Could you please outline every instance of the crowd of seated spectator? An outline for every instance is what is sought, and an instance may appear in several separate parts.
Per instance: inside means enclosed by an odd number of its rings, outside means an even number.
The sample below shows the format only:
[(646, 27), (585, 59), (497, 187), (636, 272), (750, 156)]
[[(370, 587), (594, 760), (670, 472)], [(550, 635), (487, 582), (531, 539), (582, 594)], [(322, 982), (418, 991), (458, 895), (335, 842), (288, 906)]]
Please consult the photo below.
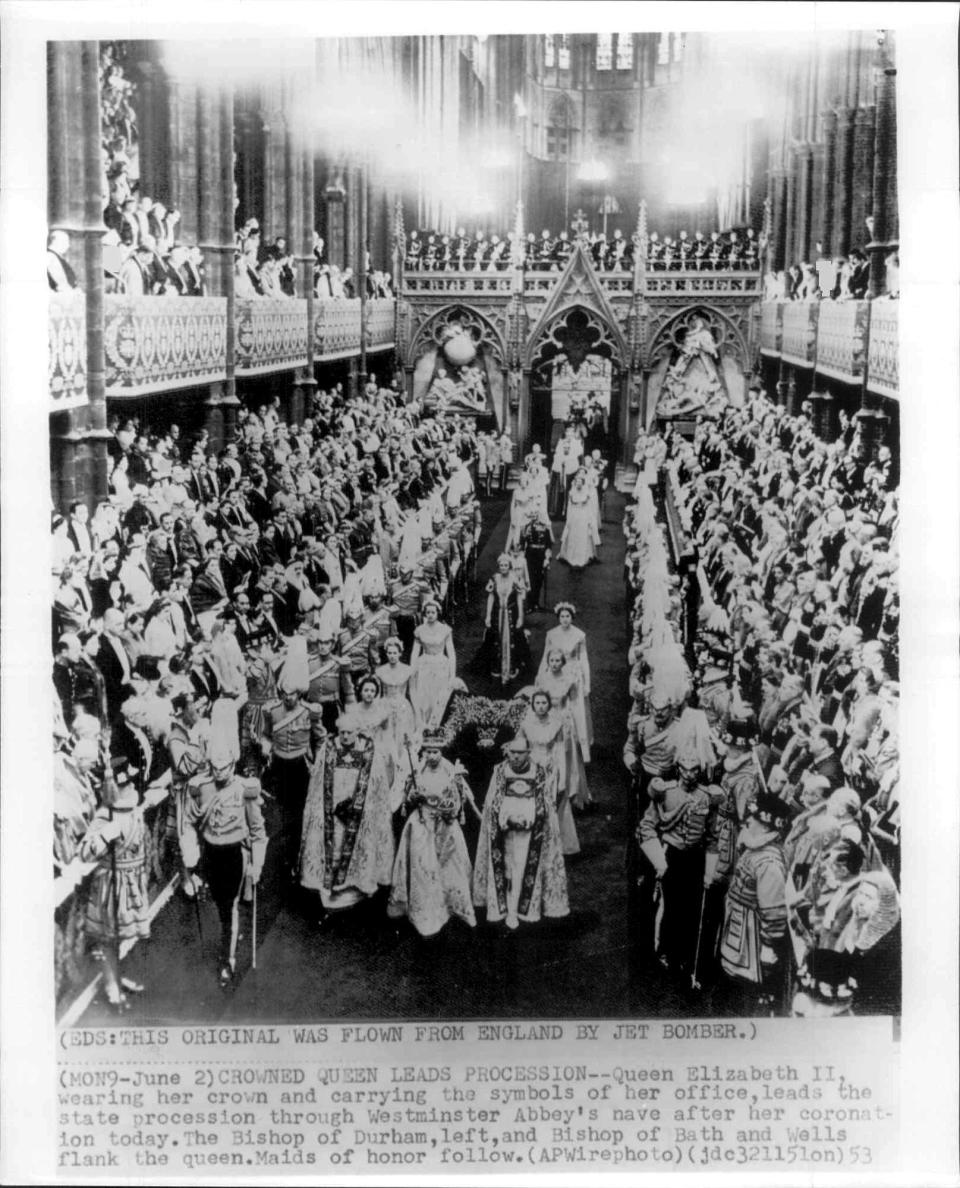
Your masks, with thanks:
[[(477, 446), (472, 424), (458, 419), (438, 423), (401, 398), (398, 381), (382, 388), (372, 376), (362, 396), (346, 399), (341, 386), (317, 394), (303, 424), (284, 424), (275, 403), (239, 413), (237, 440), (215, 451), (204, 431), (188, 442), (175, 424), (160, 431), (136, 417), (112, 420), (110, 496), (90, 513), (81, 501), (52, 517), (54, 742), (56, 752), (55, 863), (61, 869), (76, 857), (77, 846), (95, 810), (110, 765), (130, 764), (142, 793), (169, 770), (168, 733), (187, 699), (207, 717), (226, 699), (241, 707), (240, 732), (246, 770), (259, 744), (246, 729), (247, 682), (263, 676), (264, 661), (280, 663), (290, 637), (322, 626), (332, 631), (336, 656), (366, 630), (371, 615), (397, 629), (392, 594), (400, 586), (417, 596), (412, 615), (427, 597), (438, 597), (449, 612), (459, 592), (454, 554), (473, 532), (474, 516), (467, 505), (455, 509), (449, 477), (473, 460)], [(398, 572), (399, 543), (412, 516), (424, 546), (414, 572)], [(373, 664), (381, 636), (372, 633), (358, 652)], [(459, 517), (456, 537), (442, 531), (448, 514)], [(423, 540), (422, 517), (434, 523), (434, 539)], [(353, 680), (343, 679), (342, 698), (353, 701)]]
[[(707, 827), (696, 840), (708, 896), (735, 887), (734, 855), (722, 842), (746, 826), (752, 799), (758, 798), (771, 825), (771, 846), (780, 847), (787, 882), (763, 905), (762, 938), (768, 949), (759, 989), (778, 986), (792, 993), (770, 1005), (801, 1015), (896, 1011), (900, 1002), (896, 936), (872, 953), (867, 943), (839, 944), (834, 919), (848, 919), (861, 875), (885, 887), (892, 929), (900, 869), (898, 499), (890, 448), (882, 444), (871, 456), (856, 421), (841, 417), (841, 435), (830, 444), (814, 435), (808, 406), (794, 417), (756, 391), (741, 408), (730, 407), (719, 422), (700, 421), (691, 442), (675, 432), (645, 439), (637, 452), (654, 460), (674, 494), (682, 530), (699, 561), (699, 579), (672, 576), (660, 565), (660, 584), (653, 580), (651, 560), (653, 504), (645, 481), (638, 482), (639, 505), (628, 513), (627, 581), (634, 604), (631, 691), (635, 699), (625, 756), (644, 806), (659, 784), (676, 779), (674, 764), (690, 768), (701, 791)], [(689, 934), (664, 945), (667, 963), (695, 951), (696, 913), (685, 925)], [(669, 894), (700, 902), (699, 883), (684, 888), (674, 877)], [(699, 614), (687, 610), (690, 580), (700, 589)], [(655, 607), (666, 610), (670, 632), (658, 635)], [(650, 808), (648, 834), (656, 832), (657, 812)], [(715, 937), (699, 950), (712, 954)]]

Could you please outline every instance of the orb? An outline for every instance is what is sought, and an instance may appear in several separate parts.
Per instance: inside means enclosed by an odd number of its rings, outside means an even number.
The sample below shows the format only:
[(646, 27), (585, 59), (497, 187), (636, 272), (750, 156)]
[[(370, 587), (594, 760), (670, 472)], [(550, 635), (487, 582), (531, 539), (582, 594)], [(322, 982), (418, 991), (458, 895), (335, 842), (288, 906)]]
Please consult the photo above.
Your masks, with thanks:
[(449, 337), (443, 345), (443, 353), (446, 359), (453, 365), (459, 367), (465, 366), (475, 359), (477, 352), (476, 345), (470, 335), (462, 330)]

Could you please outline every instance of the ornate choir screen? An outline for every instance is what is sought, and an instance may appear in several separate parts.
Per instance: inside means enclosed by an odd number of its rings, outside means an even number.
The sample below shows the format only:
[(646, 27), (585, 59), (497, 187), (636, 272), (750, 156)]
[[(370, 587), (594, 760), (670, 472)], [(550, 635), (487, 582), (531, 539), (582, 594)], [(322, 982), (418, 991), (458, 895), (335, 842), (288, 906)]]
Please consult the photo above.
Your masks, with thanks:
[(495, 331), (477, 311), (461, 306), (453, 306), (439, 312), (426, 323), (419, 333), (414, 352), (413, 397), (421, 401), (425, 409), (439, 416), (468, 416), (476, 419), (479, 428), (491, 428), (497, 425), (497, 409), (502, 406), (503, 376), (503, 350)]
[(740, 329), (729, 319), (710, 307), (700, 306), (684, 311), (663, 325), (657, 333), (651, 350), (650, 415), (662, 422), (692, 420), (698, 417), (719, 418), (728, 404), (742, 405), (746, 387), (747, 347)]

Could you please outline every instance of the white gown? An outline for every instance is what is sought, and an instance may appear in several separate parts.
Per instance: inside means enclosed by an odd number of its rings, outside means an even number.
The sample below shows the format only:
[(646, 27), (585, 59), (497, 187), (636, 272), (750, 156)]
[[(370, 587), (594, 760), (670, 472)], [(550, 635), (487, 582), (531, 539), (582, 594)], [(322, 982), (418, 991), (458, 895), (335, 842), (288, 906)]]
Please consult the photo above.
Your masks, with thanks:
[(582, 568), (595, 558), (600, 541), (599, 537), (596, 493), (585, 487), (573, 486), (568, 499), (567, 514), (558, 557), (574, 568)]

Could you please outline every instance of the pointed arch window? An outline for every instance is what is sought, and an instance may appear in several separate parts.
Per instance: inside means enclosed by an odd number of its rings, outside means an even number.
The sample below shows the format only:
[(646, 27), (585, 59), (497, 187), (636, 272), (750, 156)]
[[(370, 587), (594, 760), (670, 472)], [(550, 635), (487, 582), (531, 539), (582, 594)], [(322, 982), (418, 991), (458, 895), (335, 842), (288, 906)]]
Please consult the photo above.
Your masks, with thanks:
[(615, 61), (617, 70), (632, 69), (634, 64), (634, 42), (633, 35), (629, 33), (617, 33), (616, 38), (616, 52)]
[(614, 34), (598, 34), (596, 49), (596, 71), (608, 71), (613, 69), (614, 57)]

